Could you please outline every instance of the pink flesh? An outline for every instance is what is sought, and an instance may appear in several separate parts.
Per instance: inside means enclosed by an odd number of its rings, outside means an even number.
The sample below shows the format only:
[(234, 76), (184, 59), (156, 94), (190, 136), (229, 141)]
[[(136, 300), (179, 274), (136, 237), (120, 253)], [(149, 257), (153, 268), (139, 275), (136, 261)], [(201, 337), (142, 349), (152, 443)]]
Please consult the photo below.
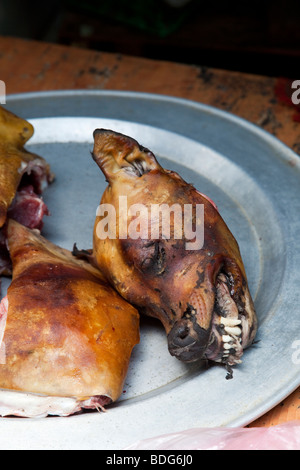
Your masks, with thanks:
[(43, 219), (44, 215), (49, 215), (48, 209), (46, 205), (40, 197), (34, 192), (34, 188), (30, 185), (25, 187), (18, 191), (13, 202), (8, 211), (8, 217), (13, 219), (25, 226), (31, 229), (36, 228), (41, 230), (43, 223)]
[(32, 160), (23, 168), (22, 175), (22, 179), (19, 188), (20, 189), (27, 185), (31, 184), (34, 186), (34, 190), (37, 194), (41, 194), (48, 185), (48, 184), (52, 182), (54, 177), (52, 174), (47, 174), (47, 168), (44, 162), (37, 160)]
[[(49, 211), (46, 205), (43, 201), (40, 196), (37, 195), (32, 185), (28, 185), (23, 187), (17, 191), (16, 195), (7, 213), (8, 217), (31, 229), (35, 229), (42, 230), (43, 224), (43, 218), (45, 215), (49, 215)], [(0, 274), (6, 272), (6, 274), (11, 272), (11, 262), (6, 243), (6, 239), (4, 230), (0, 230)]]

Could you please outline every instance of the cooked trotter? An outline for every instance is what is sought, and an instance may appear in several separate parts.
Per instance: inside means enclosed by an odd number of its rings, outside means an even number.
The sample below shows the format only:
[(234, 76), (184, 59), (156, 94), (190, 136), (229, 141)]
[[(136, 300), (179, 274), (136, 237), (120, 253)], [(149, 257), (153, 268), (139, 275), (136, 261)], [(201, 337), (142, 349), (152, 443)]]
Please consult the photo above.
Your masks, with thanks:
[[(98, 230), (104, 215), (99, 214), (95, 220), (93, 252), (89, 259), (102, 268), (110, 282), (126, 300), (133, 304), (143, 313), (160, 319), (167, 333), (169, 352), (182, 361), (189, 362), (204, 358), (230, 366), (239, 363), (244, 349), (253, 343), (257, 328), (256, 314), (248, 287), (245, 270), (237, 242), (222, 218), (215, 204), (174, 172), (162, 168), (151, 151), (139, 145), (134, 139), (109, 130), (97, 129), (94, 133), (93, 158), (105, 175), (108, 185), (101, 199), (101, 204), (112, 204), (116, 211), (116, 237), (100, 237)], [(203, 245), (196, 248), (188, 243), (183, 231), (184, 227), (175, 224), (175, 215), (170, 217), (170, 237), (157, 236), (153, 238), (149, 229), (146, 236), (136, 237), (124, 236), (124, 223), (127, 229), (137, 216), (120, 209), (120, 199), (125, 197), (128, 209), (137, 203), (145, 205), (149, 212), (153, 206), (165, 204), (169, 208), (176, 204), (184, 210), (187, 204), (193, 206), (193, 215), (200, 204), (204, 209), (204, 236)], [(148, 227), (149, 217), (142, 210), (138, 216), (139, 226)], [(192, 221), (194, 226), (197, 221), (194, 214)]]
[(8, 245), (13, 264), (13, 278), (6, 297), (2, 300), (0, 310), (0, 415), (38, 416), (53, 415), (69, 415), (86, 408), (99, 409), (107, 404), (117, 400), (121, 393), (127, 371), (132, 349), (139, 340), (139, 316), (136, 310), (121, 297), (104, 279), (100, 271), (82, 260), (77, 260), (69, 251), (62, 249), (46, 240), (35, 230), (31, 230), (12, 220), (9, 220), (7, 234)]

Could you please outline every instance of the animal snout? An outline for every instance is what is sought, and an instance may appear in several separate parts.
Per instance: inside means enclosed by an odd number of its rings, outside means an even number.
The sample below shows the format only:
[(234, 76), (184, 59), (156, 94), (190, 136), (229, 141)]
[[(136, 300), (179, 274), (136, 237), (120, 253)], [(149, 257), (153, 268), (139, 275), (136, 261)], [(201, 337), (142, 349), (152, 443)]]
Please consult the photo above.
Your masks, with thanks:
[(170, 354), (185, 362), (193, 362), (202, 358), (208, 345), (210, 335), (210, 331), (202, 328), (198, 325), (193, 324), (191, 321), (183, 319), (176, 322), (168, 334), (168, 345)]

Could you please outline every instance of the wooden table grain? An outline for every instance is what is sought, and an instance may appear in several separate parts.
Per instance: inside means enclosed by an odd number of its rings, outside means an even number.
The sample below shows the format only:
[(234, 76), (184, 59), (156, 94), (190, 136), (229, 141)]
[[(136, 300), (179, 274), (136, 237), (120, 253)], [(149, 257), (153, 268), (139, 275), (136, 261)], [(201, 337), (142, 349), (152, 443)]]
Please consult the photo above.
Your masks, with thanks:
[[(164, 61), (159, 61), (97, 51), (7, 37), (0, 37), (0, 80), (5, 81), (7, 94), (26, 92), (72, 89), (93, 89), (122, 90), (154, 93), (179, 97), (210, 105), (237, 115), (263, 128), (275, 136), (300, 155), (300, 132), (299, 111), (288, 98), (284, 99), (278, 90), (288, 83), (280, 77), (268, 77), (190, 65)], [(293, 420), (300, 420), (300, 386), (294, 393), (273, 409), (248, 426), (267, 427)]]

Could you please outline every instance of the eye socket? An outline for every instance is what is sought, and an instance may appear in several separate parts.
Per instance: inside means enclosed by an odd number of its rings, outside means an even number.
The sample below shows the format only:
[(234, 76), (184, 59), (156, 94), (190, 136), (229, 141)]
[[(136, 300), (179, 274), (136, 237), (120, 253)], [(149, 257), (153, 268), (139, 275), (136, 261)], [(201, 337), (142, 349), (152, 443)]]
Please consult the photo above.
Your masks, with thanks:
[(154, 257), (148, 257), (144, 259), (143, 258), (141, 265), (142, 270), (146, 270), (151, 268), (153, 266), (154, 262)]
[(140, 265), (141, 270), (145, 273), (145, 272), (151, 274), (159, 276), (164, 274), (166, 267), (166, 251), (164, 247), (160, 243), (160, 239), (147, 244), (144, 248), (147, 248), (147, 252), (145, 252), (145, 255)]

